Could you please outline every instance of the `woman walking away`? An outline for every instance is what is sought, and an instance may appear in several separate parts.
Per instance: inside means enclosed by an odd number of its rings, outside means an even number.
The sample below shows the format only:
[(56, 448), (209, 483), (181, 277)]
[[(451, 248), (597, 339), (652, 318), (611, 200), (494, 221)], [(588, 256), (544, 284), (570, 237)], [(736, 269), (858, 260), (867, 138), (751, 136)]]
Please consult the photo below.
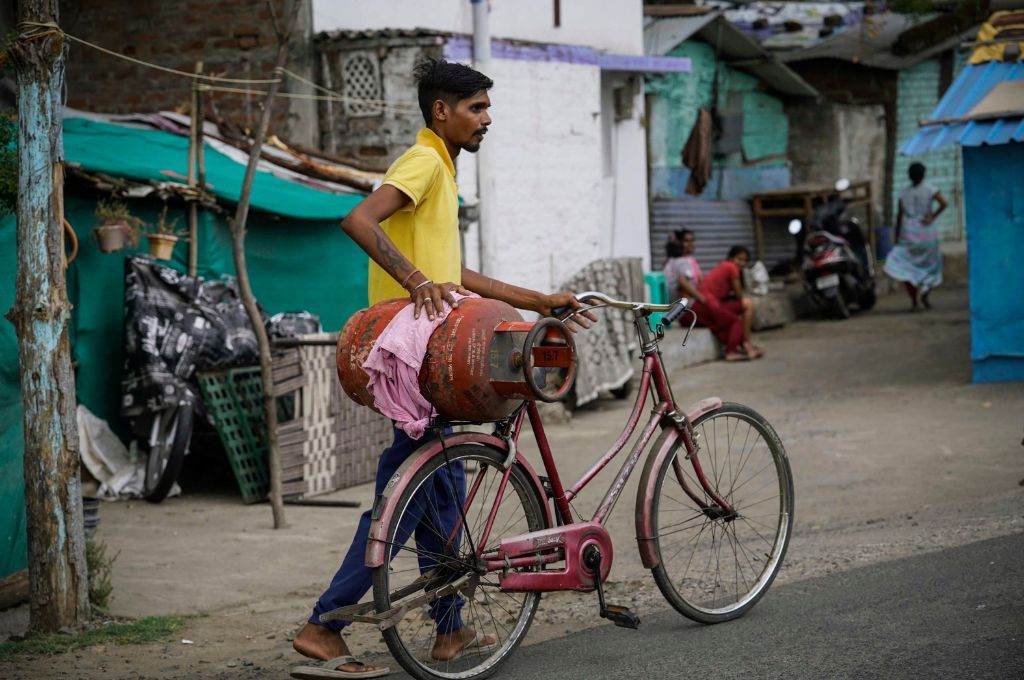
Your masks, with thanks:
[[(947, 202), (935, 187), (924, 183), (926, 168), (922, 163), (913, 163), (907, 171), (912, 184), (901, 192), (896, 223), (896, 245), (887, 256), (883, 271), (893, 278), (903, 282), (911, 301), (911, 311), (917, 311), (919, 301), (927, 309), (931, 308), (928, 296), (933, 289), (942, 283), (942, 257), (939, 246), (938, 233), (933, 221), (947, 208)], [(938, 204), (938, 208), (932, 212), (933, 202)]]

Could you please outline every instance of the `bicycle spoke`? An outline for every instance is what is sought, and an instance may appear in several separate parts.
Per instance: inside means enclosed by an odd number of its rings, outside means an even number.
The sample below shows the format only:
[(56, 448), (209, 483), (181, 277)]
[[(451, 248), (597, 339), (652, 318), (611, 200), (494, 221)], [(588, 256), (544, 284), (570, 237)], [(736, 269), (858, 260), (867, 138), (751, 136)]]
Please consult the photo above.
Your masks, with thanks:
[[(389, 545), (392, 556), (387, 575), (387, 593), (396, 592), (420, 577), (424, 570), (440, 565), (444, 568), (442, 584), (473, 573), (473, 547), (484, 549), (479, 540), (493, 510), (494, 519), (488, 544), (496, 547), (507, 537), (543, 528), (543, 509), (525, 477), (514, 468), (501, 498), (497, 497), (504, 471), (497, 460), (475, 452), (456, 454), (458, 447), (449, 448), (450, 466), (440, 461), (432, 474), (424, 473), (415, 490), (406, 490), (408, 500), (392, 519), (391, 535), (398, 539)], [(449, 593), (409, 612), (384, 634), (389, 646), (407, 669), (442, 677), (461, 677), (496, 663), (495, 658), (505, 656), (520, 640), (539, 598), (532, 594), (511, 594), (500, 591), (498, 573), (477, 580), (474, 588)], [(437, 660), (432, 654), (440, 633), (450, 629), (460, 618), (466, 629), (497, 640), (496, 647), (466, 649), (457, 659)], [(471, 472), (458, 473), (468, 459), (477, 464)], [(472, 502), (465, 503), (467, 488), (476, 487)]]
[[(736, 412), (724, 411), (698, 420), (694, 427), (701, 440), (700, 458), (709, 487), (728, 501), (737, 514), (718, 517), (712, 512), (706, 515), (677, 497), (674, 486), (680, 479), (703, 491), (694, 471), (681, 467), (682, 472), (666, 467), (655, 488), (659, 499), (656, 521), (659, 559), (655, 572), (659, 587), (681, 612), (699, 621), (716, 622), (742, 613), (771, 581), (763, 576), (779, 564), (778, 553), (784, 549), (788, 534), (783, 528), (791, 512), (792, 499), (784, 484), (789, 472), (777, 439), (769, 437), (770, 428), (744, 408), (739, 406)], [(708, 506), (716, 507), (707, 494), (694, 491), (705, 498)]]

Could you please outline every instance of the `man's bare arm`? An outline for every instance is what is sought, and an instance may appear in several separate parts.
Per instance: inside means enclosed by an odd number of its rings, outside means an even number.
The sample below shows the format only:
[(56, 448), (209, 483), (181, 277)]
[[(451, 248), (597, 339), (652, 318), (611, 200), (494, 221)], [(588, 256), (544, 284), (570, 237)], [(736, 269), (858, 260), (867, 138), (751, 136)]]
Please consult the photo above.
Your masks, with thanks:
[(387, 219), (410, 202), (410, 198), (393, 186), (385, 184), (373, 192), (346, 216), (341, 224), (342, 229), (379, 265), (397, 281), (402, 282), (415, 270), (414, 265), (402, 254), (380, 226), (381, 222)]
[[(482, 297), (500, 300), (516, 308), (534, 311), (544, 316), (553, 316), (553, 310), (562, 307), (577, 309), (582, 306), (570, 292), (547, 294), (503, 282), (486, 276), (465, 267), (462, 270), (462, 286)], [(596, 318), (591, 312), (584, 312), (572, 318), (578, 325), (587, 329)], [(575, 330), (569, 321), (570, 330)]]

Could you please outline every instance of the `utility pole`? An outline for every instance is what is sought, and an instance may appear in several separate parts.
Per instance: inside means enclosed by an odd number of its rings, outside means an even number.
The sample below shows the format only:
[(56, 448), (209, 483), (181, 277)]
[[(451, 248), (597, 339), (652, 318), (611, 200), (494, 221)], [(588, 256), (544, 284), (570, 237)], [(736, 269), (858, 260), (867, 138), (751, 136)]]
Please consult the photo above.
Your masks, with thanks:
[[(485, 236), (487, 228), (491, 226), (488, 195), (493, 195), (490, 184), (491, 180), (488, 145), (482, 144), (476, 154), (477, 215), (478, 271), (484, 274), (487, 270), (487, 248)], [(490, 75), (491, 52), (491, 37), (489, 21), (489, 0), (471, 0), (473, 13), (473, 58), (474, 68), (486, 75)]]
[[(234, 219), (230, 223), (233, 241), (233, 253), (240, 294), (258, 342), (263, 393), (264, 412), (267, 430), (270, 480), (271, 485), (269, 496), (272, 508), (274, 529), (286, 526), (282, 496), (282, 469), (276, 430), (277, 417), (276, 400), (274, 393), (270, 343), (249, 281), (244, 246), (246, 224), (254, 175), (271, 119), (273, 103), (279, 88), (288, 54), (287, 50), (290, 37), (296, 26), (298, 13), (301, 3), (297, 0), (293, 0), (287, 21), (282, 29), (275, 23), (279, 41), (274, 73), (275, 81), (269, 84), (262, 108), (260, 123), (254, 132), (248, 162)], [(272, 13), (273, 4), (268, 2)]]
[(63, 90), (66, 48), (62, 32), (57, 26), (58, 0), (19, 0), (19, 36), (10, 49), (17, 74), (19, 131), (18, 136), (17, 267), (15, 304), (7, 315), (17, 332), (24, 427), (24, 468), (29, 570), (30, 629), (50, 633), (84, 623), (89, 613), (79, 466), (79, 445), (75, 420), (76, 394), (71, 364), (68, 324), (70, 309), (66, 287), (63, 236), (63, 170), (61, 94)]

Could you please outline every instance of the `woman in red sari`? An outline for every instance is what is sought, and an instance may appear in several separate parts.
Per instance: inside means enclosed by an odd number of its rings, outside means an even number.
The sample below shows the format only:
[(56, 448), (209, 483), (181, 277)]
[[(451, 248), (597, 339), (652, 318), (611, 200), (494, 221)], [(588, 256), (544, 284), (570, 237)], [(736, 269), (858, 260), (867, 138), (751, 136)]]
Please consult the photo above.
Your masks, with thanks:
[(730, 361), (739, 361), (760, 358), (766, 352), (752, 342), (753, 305), (743, 294), (742, 270), (750, 261), (750, 252), (744, 246), (733, 246), (729, 251), (726, 259), (717, 265), (698, 283), (698, 295), (692, 306), (699, 324), (710, 329), (717, 339), (725, 345), (725, 360)]

